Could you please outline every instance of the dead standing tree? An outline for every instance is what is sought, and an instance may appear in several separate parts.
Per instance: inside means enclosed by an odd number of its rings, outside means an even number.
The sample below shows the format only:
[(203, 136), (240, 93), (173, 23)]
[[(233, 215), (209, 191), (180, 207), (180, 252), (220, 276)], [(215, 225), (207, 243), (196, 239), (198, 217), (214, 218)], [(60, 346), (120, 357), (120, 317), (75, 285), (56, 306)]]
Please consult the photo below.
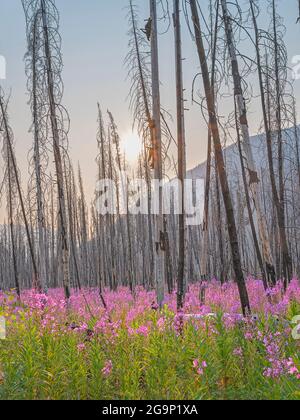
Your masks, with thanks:
[(183, 308), (185, 291), (184, 279), (185, 275), (186, 257), (186, 234), (185, 211), (185, 191), (186, 169), (186, 156), (185, 133), (184, 106), (184, 99), (183, 94), (184, 90), (183, 85), (182, 50), (180, 14), (180, 0), (174, 0), (174, 11), (173, 15), (175, 39), (175, 55), (176, 77), (177, 118), (177, 136), (178, 158), (178, 177), (181, 184), (180, 210), (179, 219), (179, 250), (178, 269), (177, 302), (177, 307), (179, 311)]
[[(276, 176), (273, 146), (273, 135), (271, 101), (271, 92), (270, 88), (271, 82), (276, 85), (275, 102), (274, 109), (277, 109), (275, 120), (276, 128), (278, 135), (278, 146), (279, 155), (282, 155), (282, 140), (281, 111), (282, 101), (280, 92), (282, 84), (279, 77), (279, 71), (280, 53), (283, 49), (278, 50), (278, 40), (276, 24), (276, 12), (275, 3), (271, 3), (273, 37), (269, 34), (259, 29), (257, 19), (259, 12), (258, 2), (250, 0), (251, 13), (255, 36), (255, 48), (258, 74), (259, 78), (260, 95), (263, 115), (263, 121), (265, 133), (269, 171), (271, 184), (272, 196), (277, 216), (278, 228), (282, 257), (282, 268), (281, 273), (285, 281), (285, 286), (292, 275), (291, 261), (285, 226), (284, 195), (282, 187), (282, 180), (283, 170), (282, 161), (279, 165), (281, 174), (281, 193), (280, 195), (276, 180)], [(270, 75), (269, 57), (274, 55), (275, 77)], [(266, 60), (263, 59), (262, 52), (269, 43), (271, 48), (267, 52)]]
[[(151, 209), (152, 202), (151, 175), (150, 171), (153, 167), (154, 128), (152, 116), (151, 91), (151, 73), (148, 62), (149, 54), (148, 52), (152, 29), (152, 22), (149, 18), (146, 27), (142, 32), (147, 34), (147, 41), (138, 29), (138, 16), (137, 7), (133, 4), (132, 0), (130, 0), (128, 18), (130, 28), (129, 31), (129, 52), (126, 57), (126, 62), (131, 83), (130, 96), (130, 105), (133, 115), (134, 123), (137, 127), (138, 132), (142, 139), (144, 151), (141, 160), (143, 162), (144, 176), (147, 186), (148, 209)], [(150, 258), (148, 274), (149, 278), (149, 283), (152, 284), (152, 279), (154, 271), (154, 251), (153, 228), (153, 219), (150, 211), (148, 211), (147, 220)]]
[[(208, 140), (207, 161), (206, 166), (205, 187), (204, 214), (202, 228), (202, 236), (203, 236), (200, 260), (201, 283), (200, 288), (200, 300), (203, 305), (205, 302), (205, 286), (204, 282), (207, 281), (209, 276), (208, 271), (209, 237), (210, 200), (212, 175), (212, 136), (210, 128), (208, 128)], [(217, 1), (215, 15), (215, 22), (213, 15), (213, 5), (211, 0), (210, 3), (210, 32), (212, 57), (211, 58), (211, 86), (215, 95), (216, 87), (216, 60), (218, 33), (219, 17), (219, 1)], [(219, 240), (220, 248), (222, 248), (222, 236), (219, 231)], [(216, 174), (216, 186), (219, 182), (217, 172)], [(220, 258), (222, 261), (222, 252), (220, 252)]]
[(153, 139), (153, 155), (155, 187), (154, 193), (157, 201), (156, 210), (157, 214), (155, 218), (155, 273), (157, 292), (158, 303), (161, 307), (164, 299), (165, 289), (165, 275), (164, 271), (165, 247), (164, 216), (163, 218), (163, 196), (161, 183), (163, 179), (162, 150), (161, 110), (160, 93), (159, 65), (158, 58), (158, 41), (157, 18), (157, 7), (156, 0), (150, 0), (150, 16), (152, 24), (151, 37), (151, 52), (152, 98), (153, 120), (153, 128), (154, 132)]
[(29, 203), (30, 209), (37, 221), (38, 239), (38, 247), (37, 252), (39, 264), (40, 280), (40, 289), (46, 292), (49, 280), (49, 274), (47, 268), (47, 232), (45, 212), (46, 203), (45, 203), (48, 179), (46, 173), (48, 166), (48, 141), (45, 128), (45, 103), (44, 90), (45, 88), (40, 66), (40, 58), (43, 53), (43, 44), (38, 23), (38, 14), (33, 13), (29, 13), (30, 4), (24, 1), (23, 4), (26, 15), (27, 53), (25, 57), (26, 69), (26, 74), (28, 78), (27, 86), (30, 97), (30, 103), (32, 115), (32, 126), (29, 131), (33, 133), (34, 139), (34, 144), (29, 158), (30, 178), (28, 187), (29, 191)]
[[(131, 291), (134, 292), (134, 270), (132, 256), (132, 243), (131, 224), (128, 206), (128, 198), (125, 203), (123, 203), (126, 208), (126, 227), (127, 239), (123, 227), (123, 221), (120, 212), (121, 199), (118, 192), (117, 196), (119, 217), (118, 217), (122, 240), (123, 245), (124, 259), (127, 263), (127, 277)], [(112, 113), (108, 111), (112, 141), (115, 147), (117, 169), (120, 175), (122, 172), (124, 173), (120, 148), (120, 138), (117, 131), (117, 127), (114, 120)], [(116, 180), (121, 184), (121, 188), (122, 198), (128, 197), (127, 188), (127, 179), (124, 179), (123, 174), (120, 180)], [(127, 250), (127, 253), (124, 251)]]
[(54, 158), (55, 164), (59, 213), (59, 220), (60, 240), (62, 251), (63, 281), (66, 299), (70, 297), (70, 271), (67, 211), (67, 207), (65, 195), (65, 178), (63, 162), (63, 156), (67, 151), (67, 130), (64, 125), (66, 120), (69, 121), (66, 110), (62, 107), (61, 102), (63, 90), (61, 75), (62, 68), (61, 49), (61, 40), (59, 34), (59, 15), (54, 2), (50, 0), (43, 0), (27, 1), (23, 0), (23, 4), (27, 22), (35, 22), (32, 28), (41, 38), (42, 49), (40, 56), (35, 58), (42, 73), (44, 88), (44, 96), (47, 108), (45, 128), (48, 134), (51, 133)]
[[(279, 34), (279, 23), (280, 18), (277, 13), (275, 0), (272, 0), (271, 6), (272, 14), (273, 44), (272, 48), (274, 49), (274, 61), (276, 98), (275, 102), (276, 110), (275, 123), (278, 147), (277, 149), (279, 182), (278, 195), (275, 201), (277, 212), (281, 245), (282, 261), (282, 274), (285, 284), (285, 289), (292, 278), (292, 262), (288, 242), (286, 235), (286, 211), (284, 179), (284, 161), (283, 138), (283, 125), (284, 101), (283, 97), (285, 93), (286, 80), (283, 80), (281, 76), (282, 72), (282, 60), (285, 49)], [(286, 63), (284, 63), (284, 74), (286, 71)]]
[(209, 114), (209, 125), (214, 143), (216, 161), (223, 197), (227, 218), (228, 228), (234, 269), (240, 296), (242, 310), (244, 315), (247, 315), (251, 312), (249, 299), (243, 272), (241, 262), (238, 237), (232, 200), (227, 177), (221, 143), (216, 111), (215, 100), (215, 96), (212, 89), (204, 45), (203, 40), (203, 35), (201, 29), (197, 1), (195, 0), (190, 0), (190, 5), (193, 24), (194, 28), (195, 40), (201, 68), (208, 112)]
[[(130, 25), (132, 29), (132, 49), (127, 58), (130, 76), (133, 81), (131, 91), (132, 96), (131, 103), (133, 109), (135, 120), (138, 124), (139, 132), (143, 134), (144, 145), (148, 148), (148, 164), (153, 171), (153, 177), (155, 181), (155, 185), (154, 192), (156, 200), (153, 207), (150, 199), (150, 208), (155, 207), (155, 239), (153, 261), (158, 304), (161, 305), (164, 299), (165, 289), (165, 256), (168, 241), (166, 239), (166, 225), (163, 214), (163, 197), (161, 184), (163, 179), (162, 134), (162, 118), (160, 98), (160, 88), (158, 54), (157, 6), (156, 0), (150, 0), (150, 15), (144, 32), (151, 44), (151, 71), (148, 72), (147, 65), (145, 59), (141, 52), (141, 41), (137, 29), (137, 18), (134, 7), (132, 2), (130, 2)], [(152, 106), (150, 107), (148, 97), (152, 98)], [(152, 227), (149, 223), (149, 235), (151, 230), (151, 238), (152, 234)], [(151, 89), (148, 83), (148, 77), (151, 78)], [(148, 176), (147, 182), (150, 187), (150, 180)], [(136, 87), (138, 88), (137, 93), (133, 93)], [(147, 195), (150, 197), (150, 188)]]
[(33, 240), (31, 236), (30, 227), (27, 217), (24, 198), (23, 197), (20, 178), (13, 146), (13, 134), (8, 122), (7, 105), (5, 102), (2, 90), (0, 90), (0, 121), (0, 125), (3, 126), (3, 155), (6, 165), (5, 173), (7, 178), (8, 213), (11, 232), (12, 249), (16, 288), (18, 296), (20, 297), (20, 287), (18, 271), (14, 231), (14, 222), (16, 198), (18, 198), (21, 209), (24, 224), (28, 243), (28, 246), (32, 262), (34, 275), (33, 282), (34, 286), (39, 285), (39, 276), (35, 256)]
[(248, 195), (248, 187), (250, 194), (256, 213), (262, 252), (262, 256), (257, 241), (256, 229), (253, 223), (251, 206), (248, 205), (248, 210), (251, 221), (253, 238), (256, 245), (256, 250), (258, 259), (261, 263), (263, 254), (264, 265), (261, 266), (263, 277), (266, 278), (266, 271), (271, 284), (274, 285), (275, 281), (275, 272), (267, 228), (267, 223), (264, 215), (262, 209), (261, 199), (262, 195), (261, 190), (261, 185), (253, 154), (251, 145), (246, 104), (242, 87), (242, 78), (240, 73), (232, 25), (233, 18), (230, 16), (226, 0), (221, 0), (221, 3), (228, 49), (231, 62), (231, 66), (234, 88), (234, 92), (235, 104), (239, 119), (239, 128), (241, 132), (241, 152), (242, 166), (244, 166), (247, 172), (246, 178), (248, 182), (243, 184)]
[[(109, 262), (107, 250), (110, 236), (108, 230), (109, 230), (110, 218), (109, 213), (104, 216), (95, 214), (97, 222), (97, 230), (96, 228), (97, 235), (96, 239), (97, 243), (97, 247), (99, 255), (97, 260), (98, 264), (99, 290), (100, 297), (103, 303), (104, 302), (103, 293), (104, 286), (107, 286), (109, 283), (108, 279), (110, 278), (109, 273), (106, 272), (109, 265)], [(97, 135), (98, 155), (96, 159), (98, 168), (98, 180), (105, 180), (108, 176), (108, 158), (109, 154), (108, 147), (108, 141), (104, 126), (103, 118), (100, 103), (97, 104), (98, 110), (98, 130)]]
[[(16, 242), (15, 233), (15, 229), (14, 222), (16, 218), (17, 206), (17, 195), (16, 180), (11, 160), (11, 156), (9, 146), (7, 141), (5, 141), (6, 137), (4, 137), (3, 141), (2, 152), (5, 168), (5, 172), (2, 187), (6, 189), (8, 222), (10, 235), (10, 240), (13, 271), (13, 275), (15, 288), (18, 296), (20, 298), (21, 291), (17, 258)], [(7, 279), (5, 281), (7, 284)], [(3, 131), (1, 128), (1, 132)]]

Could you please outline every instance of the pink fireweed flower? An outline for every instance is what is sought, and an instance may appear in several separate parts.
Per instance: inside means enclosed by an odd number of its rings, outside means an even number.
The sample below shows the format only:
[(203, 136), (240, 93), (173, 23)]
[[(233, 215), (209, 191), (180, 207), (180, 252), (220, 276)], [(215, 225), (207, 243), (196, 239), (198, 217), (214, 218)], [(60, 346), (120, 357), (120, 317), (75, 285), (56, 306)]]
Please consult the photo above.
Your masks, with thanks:
[(136, 330), (136, 334), (141, 335), (145, 337), (147, 337), (149, 334), (149, 328), (146, 326), (143, 325), (141, 326)]
[(133, 336), (135, 333), (134, 329), (132, 327), (128, 327), (128, 334), (131, 336)]
[(102, 372), (103, 376), (107, 377), (110, 376), (111, 373), (113, 368), (113, 365), (111, 360), (107, 361), (104, 367), (101, 372)]
[(295, 375), (299, 373), (299, 372), (296, 366), (292, 366), (289, 370), (289, 374), (291, 375)]
[(196, 371), (199, 376), (203, 376), (206, 368), (208, 367), (207, 362), (205, 361), (200, 362), (198, 359), (195, 359), (193, 362), (193, 367)]
[(79, 352), (80, 352), (84, 351), (86, 347), (84, 343), (79, 343), (81, 344), (78, 344), (77, 348)]
[(242, 348), (237, 348), (233, 351), (233, 355), (236, 356), (241, 357), (243, 356), (243, 352)]
[(184, 313), (181, 311), (177, 313), (174, 319), (174, 323), (173, 325), (175, 330), (177, 334), (177, 335), (181, 335), (183, 331), (184, 327)]
[(165, 325), (166, 321), (164, 317), (161, 317), (157, 322), (157, 326), (159, 330), (160, 332), (161, 330), (161, 332), (165, 330)]
[(193, 366), (195, 369), (199, 367), (199, 360), (197, 359), (196, 358), (193, 362)]
[(155, 302), (152, 302), (151, 307), (152, 310), (157, 311), (159, 309), (159, 305)]
[(287, 360), (286, 364), (288, 372), (288, 374), (292, 376), (296, 376), (298, 380), (299, 375), (299, 371), (295, 364), (294, 360), (291, 358)]

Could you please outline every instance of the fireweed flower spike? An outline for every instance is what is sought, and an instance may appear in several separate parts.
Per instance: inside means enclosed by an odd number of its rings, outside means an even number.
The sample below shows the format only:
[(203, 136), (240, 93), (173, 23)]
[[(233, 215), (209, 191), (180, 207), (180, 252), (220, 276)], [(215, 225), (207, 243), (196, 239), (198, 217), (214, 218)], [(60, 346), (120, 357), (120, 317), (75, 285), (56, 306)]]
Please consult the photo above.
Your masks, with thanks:
[(102, 372), (103, 376), (107, 377), (110, 376), (111, 373), (113, 368), (113, 365), (111, 360), (107, 361), (103, 369), (102, 368)]
[[(24, 355), (30, 360), (32, 335), (36, 333), (37, 359), (34, 363), (43, 367), (44, 342), (49, 343), (50, 355), (65, 362), (72, 353), (72, 364), (65, 366), (66, 375), (78, 375), (75, 382), (80, 384), (83, 372), (88, 372), (89, 382), (98, 393), (93, 397), (98, 398), (101, 392), (111, 397), (126, 397), (119, 386), (124, 380), (135, 387), (137, 378), (143, 386), (139, 388), (143, 396), (147, 398), (146, 388), (159, 382), (156, 375), (163, 381), (167, 380), (167, 392), (176, 397), (165, 374), (169, 376), (179, 369), (184, 373), (175, 384), (186, 391), (188, 387), (183, 378), (190, 378), (191, 369), (198, 380), (196, 386), (190, 389), (192, 399), (199, 397), (199, 387), (210, 396), (211, 389), (205, 390), (213, 370), (208, 367), (213, 366), (214, 375), (220, 376), (221, 380), (216, 382), (216, 387), (223, 389), (225, 382), (234, 383), (235, 388), (245, 387), (245, 375), (259, 375), (263, 388), (262, 394), (272, 396), (275, 382), (287, 399), (286, 391), (297, 393), (300, 379), (300, 360), (298, 356), (298, 341), (293, 339), (293, 327), (299, 327), (291, 322), (290, 313), (295, 313), (295, 308), (300, 307), (300, 284), (296, 279), (289, 285), (286, 294), (282, 296), (282, 288), (277, 286), (272, 289), (272, 301), (265, 295), (262, 281), (249, 278), (248, 287), (253, 313), (257, 313), (258, 321), (243, 317), (240, 311), (239, 294), (235, 283), (230, 282), (222, 287), (216, 280), (207, 285), (205, 306), (200, 305), (200, 284), (193, 284), (188, 289), (183, 310), (177, 314), (177, 293), (166, 296), (163, 310), (152, 310), (156, 292), (137, 287), (134, 298), (129, 288), (120, 288), (115, 291), (104, 290), (103, 294), (107, 307), (99, 304), (99, 291), (95, 289), (85, 290), (85, 297), (97, 320), (92, 319), (82, 294), (73, 289), (67, 319), (63, 289), (49, 290), (47, 296), (39, 294), (33, 290), (24, 291), (21, 296), (22, 306), (14, 293), (0, 293), (0, 314), (5, 316), (8, 340), (0, 344), (0, 372), (5, 379), (12, 373), (5, 370), (9, 363), (8, 356), (20, 361), (19, 380), (32, 382), (32, 378), (26, 378), (26, 369)], [(102, 387), (99, 391), (99, 378), (108, 379), (114, 372), (114, 360), (125, 360), (116, 372), (116, 389), (111, 387), (110, 381), (102, 381)], [(49, 374), (56, 376), (55, 364), (49, 364)], [(14, 333), (22, 340), (22, 347), (15, 344)], [(250, 358), (252, 362), (245, 373), (244, 365)], [(220, 371), (218, 366), (228, 366), (228, 372)], [(202, 352), (191, 359), (190, 355), (198, 350)], [(74, 360), (80, 368), (74, 372)], [(160, 386), (159, 396), (166, 395)], [(129, 391), (135, 396), (136, 387)], [(281, 381), (289, 385), (281, 387)], [(50, 391), (45, 383), (43, 389)], [(221, 345), (225, 355), (219, 351)], [(22, 359), (18, 353), (22, 349)], [(62, 385), (61, 396), (65, 392)], [(248, 388), (254, 382), (249, 381)], [(26, 393), (26, 389), (19, 392)]]

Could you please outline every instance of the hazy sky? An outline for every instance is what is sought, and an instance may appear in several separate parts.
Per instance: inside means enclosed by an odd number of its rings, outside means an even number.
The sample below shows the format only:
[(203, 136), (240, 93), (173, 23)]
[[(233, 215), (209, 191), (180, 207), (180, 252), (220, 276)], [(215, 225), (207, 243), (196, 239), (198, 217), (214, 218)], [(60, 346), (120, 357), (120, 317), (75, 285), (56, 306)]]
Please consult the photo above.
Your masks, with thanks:
[[(68, 109), (71, 120), (71, 129), (69, 137), (71, 155), (75, 164), (80, 160), (89, 195), (93, 189), (96, 177), (95, 155), (96, 157), (97, 101), (101, 103), (103, 110), (110, 109), (115, 116), (121, 136), (130, 130), (132, 122), (126, 99), (129, 88), (124, 61), (127, 51), (127, 0), (57, 0), (56, 4), (60, 12), (64, 71), (63, 75), (65, 87), (63, 103)], [(17, 155), (24, 179), (27, 175), (26, 160), (32, 139), (28, 132), (31, 120), (29, 109), (23, 58), (26, 48), (24, 15), (20, 0), (0, 0), (0, 55), (7, 57), (7, 80), (1, 83), (6, 90), (13, 89), (9, 112), (11, 124), (15, 134)], [(191, 104), (191, 86), (194, 75), (198, 72), (198, 62), (195, 52), (195, 47), (183, 21), (183, 36), (185, 83), (187, 90), (187, 106), (191, 109), (187, 114), (187, 152), (188, 168), (192, 168), (205, 159), (207, 136), (202, 116), (197, 106)], [(173, 32), (171, 27), (169, 33), (160, 37), (162, 100), (164, 107), (174, 113), (175, 93)], [(278, 0), (280, 7), (280, 13), (284, 16), (287, 29), (286, 39), (290, 62), (293, 55), (300, 55), (300, 25), (295, 26), (298, 11), (297, 0)], [(149, 16), (147, 0), (137, 0), (143, 20)], [(260, 122), (253, 113), (250, 117), (250, 127), (252, 134), (256, 133)], [(300, 99), (300, 80), (295, 87), (297, 98)], [(266, 9), (267, 0), (260, 0), (261, 7)], [(241, 0), (239, 4), (244, 5), (246, 0)], [(207, 0), (200, 0), (205, 4)]]

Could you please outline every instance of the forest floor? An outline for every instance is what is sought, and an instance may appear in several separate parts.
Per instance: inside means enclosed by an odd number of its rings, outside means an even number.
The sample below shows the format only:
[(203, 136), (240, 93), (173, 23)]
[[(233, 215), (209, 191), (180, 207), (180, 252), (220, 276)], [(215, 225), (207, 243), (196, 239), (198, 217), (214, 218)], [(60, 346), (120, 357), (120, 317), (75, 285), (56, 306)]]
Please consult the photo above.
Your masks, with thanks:
[(281, 284), (266, 294), (260, 281), (249, 279), (248, 286), (253, 313), (252, 318), (244, 319), (240, 314), (240, 305), (236, 286), (230, 283), (222, 287), (214, 281), (206, 289), (205, 306), (199, 304), (199, 285), (192, 285), (187, 295), (184, 312), (176, 315), (176, 294), (166, 297), (164, 309), (160, 310), (156, 306), (154, 293), (138, 289), (134, 297), (126, 288), (104, 293), (107, 309), (102, 306), (97, 289), (78, 293), (74, 291), (67, 309), (62, 290), (51, 290), (48, 295), (40, 295), (33, 291), (23, 292), (21, 304), (12, 292), (0, 294), (0, 314), (6, 322), (6, 338), (0, 341), (0, 399), (102, 400), (125, 399), (167, 400), (254, 399), (281, 400), (300, 399), (300, 344), (296, 316), (300, 315), (300, 283), (295, 279), (283, 297)]

